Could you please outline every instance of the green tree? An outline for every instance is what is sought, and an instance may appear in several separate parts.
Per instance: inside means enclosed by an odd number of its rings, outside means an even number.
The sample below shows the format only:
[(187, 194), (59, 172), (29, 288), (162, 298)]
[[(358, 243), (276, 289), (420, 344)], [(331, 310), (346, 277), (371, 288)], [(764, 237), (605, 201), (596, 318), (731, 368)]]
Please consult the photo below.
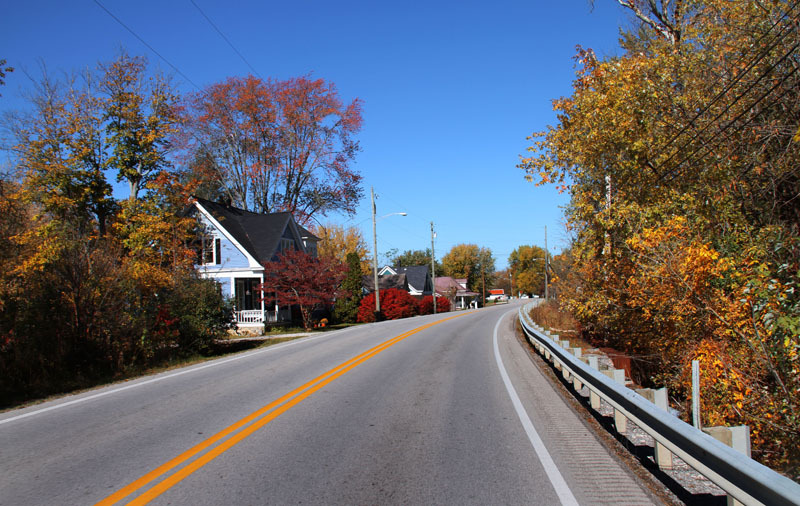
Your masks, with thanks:
[(347, 273), (341, 285), (340, 294), (337, 298), (334, 307), (333, 316), (338, 321), (352, 323), (356, 321), (362, 297), (362, 278), (361, 261), (357, 253), (353, 252), (347, 254), (346, 262), (347, 268)]
[[(422, 266), (431, 266), (431, 248), (427, 248), (424, 250), (407, 250), (400, 254), (391, 255), (390, 262), (393, 267), (397, 268), (401, 267)], [(438, 259), (435, 263), (436, 274), (442, 274), (442, 267)]]

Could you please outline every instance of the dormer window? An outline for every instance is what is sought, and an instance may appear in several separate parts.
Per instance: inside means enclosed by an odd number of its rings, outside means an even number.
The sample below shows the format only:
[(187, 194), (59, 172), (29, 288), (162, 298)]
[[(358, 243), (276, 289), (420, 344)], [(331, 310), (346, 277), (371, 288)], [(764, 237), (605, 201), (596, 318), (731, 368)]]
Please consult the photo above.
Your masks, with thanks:
[(280, 252), (282, 253), (288, 251), (294, 250), (295, 248), (295, 244), (293, 240), (292, 239), (282, 238), (280, 242)]
[(221, 243), (220, 238), (211, 235), (207, 235), (202, 237), (202, 263), (205, 265), (217, 265), (221, 264)]

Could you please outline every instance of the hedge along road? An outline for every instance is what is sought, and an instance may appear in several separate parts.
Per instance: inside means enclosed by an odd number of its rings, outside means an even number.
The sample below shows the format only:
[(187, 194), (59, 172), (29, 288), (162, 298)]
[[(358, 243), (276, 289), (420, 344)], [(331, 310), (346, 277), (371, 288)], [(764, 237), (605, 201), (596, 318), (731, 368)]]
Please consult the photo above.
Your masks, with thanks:
[[(373, 324), (287, 343), (10, 412), (0, 414), (0, 504), (215, 504), (352, 503), (477, 504), (502, 503), (575, 504), (608, 500), (608, 483), (586, 484), (584, 464), (578, 464), (574, 448), (562, 441), (565, 416), (575, 418), (577, 430), (567, 439), (595, 446), (592, 465), (604, 467), (605, 479), (620, 480), (628, 477), (562, 402), (560, 414), (557, 399), (513, 337), (513, 304), (487, 309)], [(623, 488), (645, 503), (648, 498), (632, 481)], [(595, 454), (607, 456), (602, 463)]]

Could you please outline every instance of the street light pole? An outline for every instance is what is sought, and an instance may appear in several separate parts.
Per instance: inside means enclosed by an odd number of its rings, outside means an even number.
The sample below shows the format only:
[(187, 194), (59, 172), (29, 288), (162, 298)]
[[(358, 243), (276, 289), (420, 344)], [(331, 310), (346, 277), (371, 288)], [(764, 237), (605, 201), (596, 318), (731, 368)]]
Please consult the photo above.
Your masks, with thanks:
[(373, 274), (375, 301), (375, 320), (378, 321), (381, 315), (378, 272), (378, 260), (377, 241), (376, 224), (378, 220), (394, 215), (408, 216), (406, 212), (400, 212), (392, 213), (382, 216), (379, 218), (376, 217), (376, 209), (374, 187), (371, 187), (372, 216), (373, 234)]
[(376, 322), (379, 318), (380, 310), (380, 301), (378, 277), (377, 256), (378, 256), (377, 249), (376, 218), (376, 210), (374, 188), (371, 186), (372, 217), (373, 237), (373, 271), (374, 283), (375, 305), (375, 316)]
[(432, 296), (433, 300), (433, 314), (437, 314), (437, 302), (436, 298), (435, 277), (435, 256), (434, 241), (435, 235), (434, 228), (434, 224), (431, 220), (430, 224), (431, 226), (431, 267), (433, 290)]

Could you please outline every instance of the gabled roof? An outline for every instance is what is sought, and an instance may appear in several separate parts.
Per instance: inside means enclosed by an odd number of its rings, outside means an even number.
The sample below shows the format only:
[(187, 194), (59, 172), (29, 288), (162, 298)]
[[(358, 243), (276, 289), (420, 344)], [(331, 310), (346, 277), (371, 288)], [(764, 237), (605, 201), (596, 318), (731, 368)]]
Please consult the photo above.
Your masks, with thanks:
[(197, 203), (204, 209), (254, 258), (260, 263), (270, 261), (277, 250), (282, 236), (287, 227), (293, 226), (298, 227), (297, 232), (302, 236), (306, 234), (312, 238), (317, 239), (308, 231), (299, 227), (294, 221), (291, 213), (287, 212), (264, 214), (256, 213), (195, 197)]
[[(384, 290), (394, 288), (400, 289), (404, 291), (408, 291), (408, 282), (405, 274), (397, 274), (393, 275), (387, 275), (379, 276), (378, 281), (379, 289)], [(369, 293), (374, 291), (374, 275), (366, 275), (362, 277), (362, 285)]]
[(296, 224), (297, 227), (300, 234), (301, 239), (318, 242), (322, 239), (316, 236), (311, 232), (300, 224)]
[(404, 274), (407, 276), (409, 285), (420, 291), (424, 291), (431, 288), (429, 284), (426, 287), (426, 282), (429, 278), (429, 271), (428, 267), (423, 265), (424, 266), (416, 266), (400, 267), (395, 270), (399, 274)]

